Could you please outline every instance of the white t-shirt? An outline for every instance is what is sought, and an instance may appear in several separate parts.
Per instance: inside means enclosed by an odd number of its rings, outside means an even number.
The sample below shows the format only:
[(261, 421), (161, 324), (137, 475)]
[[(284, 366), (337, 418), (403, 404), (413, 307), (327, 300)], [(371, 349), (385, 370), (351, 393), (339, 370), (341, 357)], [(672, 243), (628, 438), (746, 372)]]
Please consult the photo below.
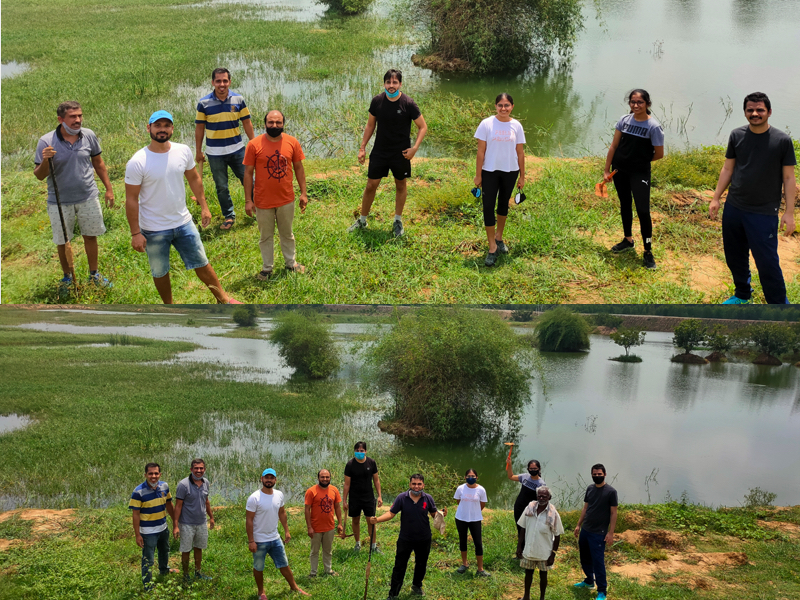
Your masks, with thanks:
[(460, 500), (456, 513), (456, 519), (466, 522), (482, 521), (482, 515), (480, 502), (488, 502), (486, 491), (479, 483), (476, 488), (470, 488), (466, 483), (459, 486), (455, 493), (454, 498)]
[(246, 511), (255, 513), (253, 524), (254, 541), (258, 543), (268, 542), (276, 540), (280, 538), (278, 531), (279, 515), (279, 510), (284, 504), (284, 496), (281, 491), (273, 489), (273, 494), (266, 494), (259, 490), (253, 493), (248, 499), (246, 505)]
[(486, 141), (487, 145), (483, 166), (483, 170), (490, 172), (496, 171), (511, 172), (519, 170), (519, 163), (516, 149), (517, 145), (526, 143), (523, 129), (518, 120), (512, 118), (509, 122), (503, 122), (492, 116), (482, 121), (478, 127), (474, 136), (478, 140)]
[(192, 151), (187, 145), (172, 142), (168, 153), (154, 153), (146, 147), (138, 151), (129, 161), (126, 167), (125, 184), (141, 185), (139, 200), (139, 224), (141, 229), (152, 231), (162, 231), (177, 228), (189, 222), (192, 217), (186, 205), (186, 194), (184, 184), (184, 172), (194, 167), (195, 163)]

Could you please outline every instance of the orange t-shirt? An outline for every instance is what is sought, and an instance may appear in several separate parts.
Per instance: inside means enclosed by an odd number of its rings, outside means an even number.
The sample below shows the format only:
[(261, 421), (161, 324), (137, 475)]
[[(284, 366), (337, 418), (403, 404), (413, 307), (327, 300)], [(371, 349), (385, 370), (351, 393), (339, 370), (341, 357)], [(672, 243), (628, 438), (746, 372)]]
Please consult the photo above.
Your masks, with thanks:
[(307, 490), (304, 504), (311, 507), (311, 525), (315, 532), (323, 532), (331, 531), (334, 527), (334, 503), (341, 503), (341, 496), (336, 486), (330, 485), (326, 489), (316, 485)]
[(296, 138), (283, 133), (280, 140), (276, 142), (270, 142), (265, 134), (259, 135), (247, 144), (243, 164), (254, 167), (255, 178), (254, 201), (256, 207), (264, 209), (275, 208), (294, 202), (293, 173), (293, 163), (301, 161), (305, 158), (299, 142)]

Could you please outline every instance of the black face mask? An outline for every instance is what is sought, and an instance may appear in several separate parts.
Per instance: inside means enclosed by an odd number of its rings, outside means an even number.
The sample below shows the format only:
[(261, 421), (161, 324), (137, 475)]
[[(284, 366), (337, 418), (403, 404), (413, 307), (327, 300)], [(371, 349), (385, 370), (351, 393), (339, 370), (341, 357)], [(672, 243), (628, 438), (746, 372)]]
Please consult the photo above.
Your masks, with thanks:
[(605, 479), (605, 476), (592, 476), (592, 479), (596, 485), (597, 483), (598, 485), (603, 483)]
[(528, 469), (529, 474), (532, 476), (539, 476), (540, 472), (540, 470), (538, 469)]
[(283, 133), (284, 129), (283, 127), (266, 127), (266, 131), (267, 135), (273, 138), (279, 137), (282, 133)]

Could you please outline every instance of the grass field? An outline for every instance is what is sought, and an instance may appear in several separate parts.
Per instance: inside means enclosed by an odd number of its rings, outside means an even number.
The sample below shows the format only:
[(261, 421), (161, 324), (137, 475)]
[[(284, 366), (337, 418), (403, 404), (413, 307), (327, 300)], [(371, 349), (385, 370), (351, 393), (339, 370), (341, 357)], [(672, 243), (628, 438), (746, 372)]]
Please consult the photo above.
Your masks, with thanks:
[[(257, 473), (268, 463), (279, 471), (279, 488), (288, 494), (292, 540), (288, 544), (289, 559), (300, 585), (322, 600), (361, 597), (367, 553), (352, 554), (351, 541), (334, 543), (334, 567), (340, 577), (308, 579), (308, 543), (299, 502), (320, 465), (331, 469), (335, 485), (341, 486), (343, 466), (355, 437), (366, 439), (381, 465), (385, 501), (405, 489), (408, 472), (424, 472), (427, 489), (440, 504), (448, 503), (460, 478), (449, 465), (425, 463), (395, 453), (388, 437), (357, 415), (381, 409), (344, 383), (266, 385), (230, 381), (217, 365), (160, 364), (192, 344), (118, 336), (47, 333), (9, 327), (29, 320), (31, 311), (5, 309), (0, 327), (0, 414), (24, 414), (33, 420), (26, 428), (0, 435), (0, 502), (17, 510), (0, 514), (0, 599), (22, 600), (53, 596), (67, 600), (153, 598), (157, 600), (255, 600), (244, 526), (244, 498), (257, 487)], [(612, 597), (629, 600), (684, 599), (720, 599), (743, 595), (772, 600), (788, 600), (800, 594), (800, 574), (797, 569), (800, 509), (716, 509), (669, 500), (665, 504), (621, 506), (617, 540), (607, 553)], [(140, 552), (132, 537), (127, 497), (141, 480), (143, 464), (153, 459), (162, 465), (163, 477), (173, 488), (197, 453), (208, 460), (217, 527), (211, 534), (203, 569), (215, 578), (210, 583), (183, 586), (177, 577), (168, 577), (152, 595), (143, 595), (138, 577)], [(451, 512), (444, 538), (436, 532), (425, 585), (427, 596), (444, 600), (468, 598), (495, 600), (521, 597), (522, 572), (513, 558), (514, 520), (507, 510), (488, 510), (484, 522), (485, 565), (493, 576), (485, 581), (474, 577), (474, 570), (458, 577), (458, 545)], [(580, 578), (577, 548), (570, 534), (579, 514), (560, 506), (566, 531), (547, 597), (558, 600), (591, 598), (588, 594), (575, 594), (570, 586)], [(378, 540), (384, 554), (374, 556), (369, 599), (386, 597), (399, 525), (396, 520), (379, 527)], [(288, 588), (274, 569), (266, 568), (267, 592), (271, 598), (289, 598)], [(88, 323), (94, 315), (51, 313), (48, 318)], [(177, 542), (172, 543), (172, 562), (178, 566)], [(136, 318), (110, 314), (106, 319)], [(407, 586), (400, 597), (410, 597)]]
[[(308, 155), (310, 209), (294, 221), (299, 260), (309, 268), (304, 277), (280, 271), (268, 284), (255, 280), (260, 264), (256, 223), (244, 215), (242, 188), (232, 185), (239, 220), (230, 232), (219, 231), (220, 213), (210, 172), (204, 171), (205, 188), (215, 221), (202, 235), (206, 251), (226, 289), (241, 301), (274, 303), (413, 302), (495, 303), (592, 302), (667, 303), (719, 302), (732, 292), (723, 259), (719, 224), (705, 217), (707, 200), (722, 161), (721, 148), (701, 148), (673, 153), (655, 167), (653, 182), (654, 250), (659, 271), (646, 271), (637, 252), (615, 257), (607, 249), (622, 236), (615, 197), (597, 199), (592, 192), (601, 172), (602, 158), (574, 160), (528, 156), (527, 202), (511, 212), (505, 236), (511, 251), (493, 270), (482, 266), (486, 248), (479, 207), (469, 194), (473, 172), (473, 129), (492, 107), (439, 93), (424, 79), (406, 81), (406, 90), (418, 100), (431, 129), (423, 147), (430, 157), (416, 160), (405, 217), (407, 236), (397, 241), (390, 235), (394, 193), (386, 183), (379, 192), (368, 231), (346, 236), (365, 183), (365, 168), (356, 166), (355, 153), (369, 98), (380, 89), (380, 77), (387, 65), (408, 51), (409, 33), (390, 20), (367, 16), (344, 19), (327, 16), (321, 22), (264, 21), (265, 12), (247, 5), (194, 4), (180, 0), (165, 8), (152, 0), (113, 2), (56, 0), (47, 13), (27, 0), (11, 0), (3, 4), (3, 59), (29, 64), (31, 70), (4, 81), (2, 101), (2, 300), (8, 303), (99, 302), (136, 304), (158, 302), (144, 255), (133, 252), (123, 209), (104, 210), (108, 232), (100, 239), (101, 269), (116, 285), (107, 291), (84, 286), (77, 296), (58, 297), (59, 268), (45, 210), (45, 185), (32, 175), (32, 156), (38, 137), (55, 126), (55, 107), (67, 97), (82, 101), (87, 125), (100, 135), (118, 206), (124, 202), (124, 166), (135, 151), (147, 143), (144, 121), (154, 109), (167, 108), (177, 117), (175, 140), (193, 145), (193, 113), (196, 100), (208, 91), (207, 74), (221, 63), (233, 71), (233, 88), (244, 85), (256, 123), (268, 107), (280, 107), (288, 115), (287, 131), (299, 137)], [(195, 276), (179, 267), (174, 254), (172, 275), (176, 303), (206, 303), (213, 299)], [(779, 243), (790, 299), (800, 298), (800, 241), (796, 238)], [(81, 238), (74, 240), (79, 278), (88, 276)], [(269, 29), (279, 28), (280, 35), (263, 35)], [(763, 301), (756, 278), (756, 301)]]

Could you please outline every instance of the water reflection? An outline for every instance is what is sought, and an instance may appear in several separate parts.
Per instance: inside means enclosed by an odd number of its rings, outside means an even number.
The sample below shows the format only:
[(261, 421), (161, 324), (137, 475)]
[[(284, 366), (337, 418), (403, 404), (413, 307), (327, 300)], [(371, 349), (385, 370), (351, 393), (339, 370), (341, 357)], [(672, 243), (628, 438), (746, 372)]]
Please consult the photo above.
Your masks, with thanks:
[(19, 63), (15, 61), (8, 61), (10, 62), (0, 64), (0, 79), (10, 78), (25, 72), (30, 69), (30, 65), (26, 63)]
[(0, 434), (2, 434), (26, 427), (32, 422), (32, 419), (24, 415), (11, 414), (7, 415), (0, 415)]

